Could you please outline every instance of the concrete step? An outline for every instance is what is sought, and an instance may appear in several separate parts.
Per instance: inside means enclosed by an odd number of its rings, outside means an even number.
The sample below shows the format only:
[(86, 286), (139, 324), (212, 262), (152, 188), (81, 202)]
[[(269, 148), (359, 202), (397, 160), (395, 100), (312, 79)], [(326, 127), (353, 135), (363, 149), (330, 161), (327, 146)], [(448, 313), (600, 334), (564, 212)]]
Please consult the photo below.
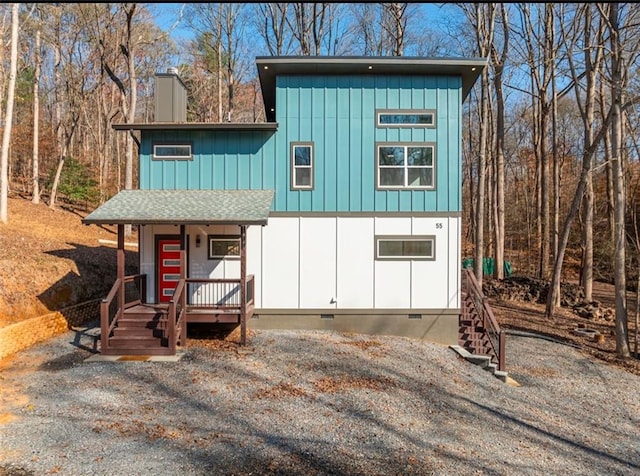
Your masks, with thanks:
[(458, 345), (452, 345), (449, 347), (466, 360), (488, 371), (497, 378), (508, 384), (510, 380), (506, 371), (501, 371), (497, 370), (498, 365), (492, 362), (492, 357), (488, 355), (478, 354), (473, 354), (466, 349)]

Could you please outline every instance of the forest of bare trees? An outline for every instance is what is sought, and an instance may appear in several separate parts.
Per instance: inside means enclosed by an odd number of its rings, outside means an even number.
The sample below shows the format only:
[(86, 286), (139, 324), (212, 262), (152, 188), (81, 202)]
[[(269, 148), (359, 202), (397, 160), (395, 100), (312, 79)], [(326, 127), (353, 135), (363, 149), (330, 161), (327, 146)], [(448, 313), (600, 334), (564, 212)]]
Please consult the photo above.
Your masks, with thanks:
[[(639, 311), (627, 308), (625, 290), (637, 287), (640, 274), (638, 216), (640, 196), (638, 55), (640, 46), (640, 10), (629, 3), (468, 3), (442, 5), (438, 18), (430, 18), (425, 7), (414, 3), (184, 3), (169, 21), (158, 22), (163, 5), (130, 3), (98, 4), (0, 4), (0, 116), (3, 133), (0, 167), (0, 221), (8, 222), (7, 196), (18, 193), (54, 207), (58, 200), (70, 200), (94, 206), (122, 189), (136, 188), (136, 136), (114, 132), (112, 123), (153, 121), (153, 73), (176, 66), (189, 89), (188, 120), (250, 122), (265, 120), (253, 58), (265, 55), (445, 56), (486, 58), (488, 63), (465, 106), (463, 159), (463, 253), (475, 259), (475, 274), (482, 280), (483, 257), (509, 261), (517, 273), (533, 275), (552, 282), (546, 310), (550, 317), (558, 305), (560, 280), (577, 277), (590, 301), (594, 278), (615, 283), (617, 351), (620, 356), (630, 356), (627, 317)], [(494, 266), (496, 278), (503, 278), (503, 266)], [(186, 35), (174, 41), (176, 28)]]

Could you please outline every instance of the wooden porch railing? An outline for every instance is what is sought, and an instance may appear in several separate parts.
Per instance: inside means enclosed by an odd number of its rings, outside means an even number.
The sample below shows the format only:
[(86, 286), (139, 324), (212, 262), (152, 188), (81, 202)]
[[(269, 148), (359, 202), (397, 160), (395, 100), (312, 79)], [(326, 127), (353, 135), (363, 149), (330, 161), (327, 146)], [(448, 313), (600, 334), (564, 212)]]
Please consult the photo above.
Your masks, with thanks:
[[(189, 309), (194, 310), (198, 309), (207, 310), (229, 310), (233, 309), (242, 310), (240, 287), (241, 283), (241, 279), (219, 279), (197, 278), (188, 278), (185, 280), (188, 299), (187, 305)], [(254, 287), (255, 279), (254, 275), (248, 275), (246, 279), (246, 286), (245, 290), (246, 302), (243, 310), (248, 311), (253, 309), (254, 301)]]
[(125, 276), (124, 279), (117, 279), (109, 293), (102, 301), (100, 305), (101, 339), (101, 347), (104, 351), (109, 349), (109, 337), (111, 333), (116, 326), (118, 321), (123, 315), (125, 310), (133, 306), (146, 302), (146, 274), (139, 274), (137, 275)]
[(501, 329), (493, 313), (471, 268), (463, 268), (462, 281), (463, 301), (462, 306), (469, 306), (468, 314), (477, 319), (484, 330), (488, 343), (488, 352), (497, 360), (498, 370), (505, 370), (506, 350), (506, 340), (504, 331)]

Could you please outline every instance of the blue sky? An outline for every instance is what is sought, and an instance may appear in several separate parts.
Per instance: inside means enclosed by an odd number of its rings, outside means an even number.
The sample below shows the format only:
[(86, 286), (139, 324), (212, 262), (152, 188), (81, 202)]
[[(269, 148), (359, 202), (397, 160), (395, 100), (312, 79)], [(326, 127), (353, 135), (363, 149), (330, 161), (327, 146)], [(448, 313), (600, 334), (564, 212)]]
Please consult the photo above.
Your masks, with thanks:
[[(166, 30), (172, 27), (179, 17), (180, 11), (184, 3), (153, 3), (148, 5), (150, 9), (155, 15), (157, 24), (161, 29)], [(461, 15), (455, 5), (448, 3), (431, 3), (420, 3), (422, 9), (426, 18), (428, 18), (431, 23), (436, 25), (451, 17)], [(187, 28), (184, 18), (172, 32), (171, 36), (177, 42), (181, 40), (193, 38), (192, 32)]]

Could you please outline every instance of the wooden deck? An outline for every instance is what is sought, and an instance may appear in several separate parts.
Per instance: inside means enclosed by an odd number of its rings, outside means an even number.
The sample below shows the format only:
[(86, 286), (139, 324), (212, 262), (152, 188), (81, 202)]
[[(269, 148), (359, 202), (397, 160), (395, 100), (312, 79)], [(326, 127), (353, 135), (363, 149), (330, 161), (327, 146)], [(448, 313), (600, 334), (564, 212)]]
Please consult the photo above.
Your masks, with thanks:
[[(217, 307), (205, 308), (201, 306), (193, 306), (187, 305), (186, 313), (187, 323), (239, 323), (241, 311), (240, 306), (230, 307)], [(138, 304), (126, 309), (123, 316), (125, 319), (129, 316), (147, 316), (151, 318), (152, 316), (165, 317), (168, 315), (169, 303), (161, 303), (159, 304)]]

